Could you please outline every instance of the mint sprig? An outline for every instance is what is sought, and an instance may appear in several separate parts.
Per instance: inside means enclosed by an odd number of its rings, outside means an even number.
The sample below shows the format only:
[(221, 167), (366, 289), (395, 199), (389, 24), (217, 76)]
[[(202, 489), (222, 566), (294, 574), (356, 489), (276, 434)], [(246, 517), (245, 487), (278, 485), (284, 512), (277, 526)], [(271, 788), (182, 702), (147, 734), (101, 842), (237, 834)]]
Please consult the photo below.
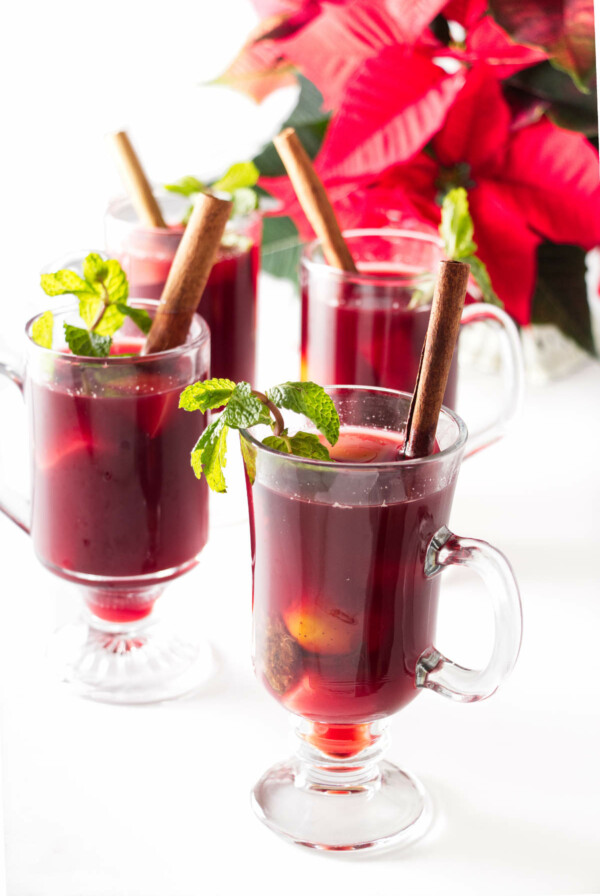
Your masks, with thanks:
[(34, 342), (44, 348), (52, 348), (52, 343), (54, 319), (52, 311), (46, 311), (33, 322), (31, 335)]
[[(152, 323), (150, 316), (145, 310), (131, 307), (127, 304), (129, 288), (126, 274), (116, 259), (104, 259), (96, 253), (90, 253), (83, 262), (83, 278), (73, 271), (65, 269), (52, 273), (41, 275), (41, 288), (50, 296), (73, 294), (79, 298), (79, 313), (86, 327), (77, 327), (64, 323), (66, 343), (74, 354), (95, 357), (105, 357), (109, 355), (113, 336), (129, 316), (144, 334), (148, 333)], [(32, 338), (41, 345), (50, 348), (52, 343), (47, 344), (46, 328), (42, 336), (40, 328), (32, 327)], [(36, 333), (46, 342), (42, 342), (36, 337)], [(41, 322), (45, 314), (36, 323)]]
[(462, 186), (451, 190), (447, 193), (443, 201), (439, 231), (443, 241), (447, 259), (469, 263), (471, 270), (471, 275), (480, 288), (483, 300), (503, 308), (503, 304), (494, 290), (486, 266), (475, 254), (477, 250), (477, 245), (473, 240), (474, 229), (473, 222), (469, 209), (467, 192)]
[(231, 217), (235, 217), (247, 215), (258, 207), (258, 193), (253, 189), (259, 179), (260, 173), (255, 164), (251, 161), (234, 163), (221, 177), (206, 184), (194, 176), (188, 175), (173, 183), (165, 184), (165, 189), (190, 199), (190, 204), (184, 215), (181, 223), (185, 226), (189, 220), (197, 195), (208, 189), (229, 194), (233, 203)]
[[(284, 408), (302, 414), (314, 424), (332, 446), (337, 442), (339, 435), (339, 418), (332, 400), (321, 386), (311, 382), (287, 382), (274, 387), (265, 394), (252, 389), (248, 382), (235, 383), (227, 379), (214, 379), (195, 383), (187, 387), (180, 397), (179, 407), (189, 411), (206, 411), (224, 407), (223, 411), (211, 422), (194, 447), (191, 454), (191, 464), (198, 479), (204, 474), (211, 489), (218, 492), (225, 492), (226, 439), (230, 429), (242, 430), (260, 424), (270, 425), (273, 434), (263, 439), (263, 444), (274, 450), (301, 457), (323, 460), (330, 460), (329, 451), (316, 434), (300, 431), (293, 435), (289, 434), (279, 409)], [(254, 479), (254, 461), (242, 439), (242, 452), (250, 480)]]

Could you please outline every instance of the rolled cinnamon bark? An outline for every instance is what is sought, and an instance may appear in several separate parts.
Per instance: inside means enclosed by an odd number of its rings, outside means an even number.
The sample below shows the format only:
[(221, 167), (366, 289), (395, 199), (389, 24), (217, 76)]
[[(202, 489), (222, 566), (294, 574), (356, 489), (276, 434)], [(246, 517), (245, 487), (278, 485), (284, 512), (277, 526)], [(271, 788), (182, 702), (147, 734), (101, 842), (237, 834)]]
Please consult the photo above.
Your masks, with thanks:
[(193, 315), (197, 308), (217, 254), (224, 231), (232, 209), (232, 203), (207, 194), (200, 194), (179, 245), (150, 330), (141, 354), (154, 353), (176, 347), (185, 342)]
[(324, 255), (328, 264), (339, 269), (351, 272), (357, 272), (357, 268), (343, 236), (324, 186), (317, 174), (309, 157), (293, 128), (287, 128), (274, 138), (273, 142), (284, 164), (301, 206), (316, 234), (322, 243)]
[(161, 228), (167, 227), (158, 204), (153, 194), (151, 186), (134, 149), (126, 133), (122, 131), (111, 134), (108, 138), (114, 150), (125, 188), (140, 220), (147, 226)]
[(403, 455), (408, 458), (424, 457), (432, 453), (434, 448), (438, 421), (451, 363), (458, 336), (460, 321), (466, 293), (470, 269), (468, 264), (457, 261), (442, 261), (439, 266), (430, 318), (422, 351), (416, 383), (408, 415), (404, 450)]

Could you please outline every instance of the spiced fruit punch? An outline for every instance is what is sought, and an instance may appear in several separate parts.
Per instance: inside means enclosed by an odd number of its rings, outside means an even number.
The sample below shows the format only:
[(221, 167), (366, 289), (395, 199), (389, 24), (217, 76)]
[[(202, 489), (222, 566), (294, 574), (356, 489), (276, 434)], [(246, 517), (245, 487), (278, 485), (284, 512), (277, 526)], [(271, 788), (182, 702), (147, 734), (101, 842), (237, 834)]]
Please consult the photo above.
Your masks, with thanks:
[[(198, 310), (208, 323), (211, 334), (211, 370), (215, 377), (233, 376), (238, 380), (253, 380), (255, 370), (257, 295), (258, 275), (260, 264), (261, 220), (252, 186), (258, 173), (250, 163), (239, 163), (209, 187), (217, 193), (225, 192), (233, 197), (233, 211), (203, 293), (197, 297)], [(190, 203), (210, 186), (192, 177), (186, 177), (162, 190), (154, 190), (154, 196), (165, 218), (165, 227), (149, 226), (140, 220), (132, 202), (124, 197), (110, 203), (105, 220), (105, 237), (108, 254), (119, 259), (128, 275), (132, 297), (161, 298), (190, 213)]]
[[(410, 415), (411, 395), (391, 390), (350, 386), (321, 388), (312, 382), (284, 383), (261, 393), (246, 383), (212, 380), (186, 388), (180, 403), (190, 411), (226, 407), (212, 422), (192, 453), (192, 466), (218, 492), (226, 489), (222, 459), (229, 428), (239, 428), (247, 480), (253, 572), (254, 663), (256, 674), (273, 698), (295, 715), (299, 741), (296, 756), (269, 769), (253, 789), (253, 806), (260, 819), (280, 835), (302, 845), (322, 849), (372, 849), (413, 840), (425, 831), (431, 817), (429, 798), (417, 780), (382, 758), (388, 741), (387, 720), (427, 687), (458, 700), (475, 701), (491, 694), (516, 659), (520, 637), (519, 593), (505, 558), (485, 543), (453, 536), (448, 527), (452, 499), (466, 439), (463, 421), (447, 410), (440, 411), (434, 444), (425, 456), (414, 456), (423, 408)], [(434, 648), (441, 568), (453, 564), (470, 565), (484, 577), (494, 600), (498, 640), (488, 666), (481, 673), (455, 666)]]
[(68, 269), (42, 275), (42, 287), (49, 296), (72, 296), (78, 300), (39, 315), (29, 322), (25, 371), (12, 377), (23, 388), (28, 408), (32, 478), (31, 505), (24, 515), (2, 506), (31, 535), (37, 556), (52, 573), (78, 585), (85, 607), (83, 620), (60, 628), (53, 637), (50, 654), (60, 677), (84, 696), (109, 702), (147, 702), (177, 696), (203, 681), (210, 666), (208, 647), (173, 632), (153, 609), (167, 582), (184, 574), (196, 564), (208, 538), (208, 491), (206, 483), (190, 481), (184, 472), (189, 458), (189, 441), (199, 439), (206, 428), (203, 418), (186, 415), (177, 407), (182, 388), (209, 375), (210, 339), (206, 323), (192, 312), (181, 342), (169, 350), (147, 353), (148, 338), (156, 321), (158, 302), (143, 299), (129, 300), (127, 277), (118, 262), (92, 253), (83, 260), (82, 276)]

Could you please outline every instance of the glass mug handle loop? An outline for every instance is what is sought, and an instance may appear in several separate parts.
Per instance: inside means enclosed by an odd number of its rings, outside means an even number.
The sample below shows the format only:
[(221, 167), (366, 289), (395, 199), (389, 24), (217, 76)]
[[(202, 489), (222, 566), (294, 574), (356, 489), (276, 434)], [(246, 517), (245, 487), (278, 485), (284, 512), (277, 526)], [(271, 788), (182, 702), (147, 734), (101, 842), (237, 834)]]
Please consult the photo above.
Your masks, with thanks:
[(438, 575), (444, 567), (456, 565), (470, 567), (481, 577), (492, 599), (494, 613), (495, 631), (494, 644), (491, 656), (485, 668), (481, 670), (474, 670), (462, 667), (445, 657), (433, 645), (422, 654), (417, 663), (415, 677), (416, 687), (428, 688), (453, 700), (466, 703), (479, 701), (492, 695), (514, 667), (520, 648), (522, 632), (522, 612), (518, 587), (510, 565), (502, 553), (485, 542), (457, 536), (443, 526), (433, 537), (428, 548), (425, 563), (426, 576)]
[[(0, 511), (4, 512), (8, 517), (26, 532), (30, 533), (30, 499), (19, 494), (4, 481), (0, 481)], [(0, 359), (0, 376), (4, 376), (17, 386), (23, 396), (24, 386), (23, 377), (10, 363)]]
[(512, 422), (518, 415), (522, 406), (524, 391), (524, 365), (518, 329), (508, 314), (500, 309), (488, 303), (474, 303), (464, 307), (460, 326), (489, 321), (499, 325), (495, 328), (498, 333), (504, 384), (504, 399), (496, 419), (482, 428), (469, 433), (464, 456), (469, 457), (481, 449), (493, 443), (502, 437)]

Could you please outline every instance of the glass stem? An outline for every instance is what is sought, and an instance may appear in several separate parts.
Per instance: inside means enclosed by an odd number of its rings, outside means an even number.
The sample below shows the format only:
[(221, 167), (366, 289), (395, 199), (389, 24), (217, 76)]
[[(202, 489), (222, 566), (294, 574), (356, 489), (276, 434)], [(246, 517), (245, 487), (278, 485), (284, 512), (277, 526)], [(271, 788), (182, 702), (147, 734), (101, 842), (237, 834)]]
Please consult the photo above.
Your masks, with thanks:
[(381, 782), (380, 763), (389, 744), (389, 733), (387, 729), (387, 720), (353, 725), (318, 723), (302, 720), (295, 726), (298, 743), (296, 754), (296, 786), (313, 791), (333, 793), (363, 792), (378, 789)]

